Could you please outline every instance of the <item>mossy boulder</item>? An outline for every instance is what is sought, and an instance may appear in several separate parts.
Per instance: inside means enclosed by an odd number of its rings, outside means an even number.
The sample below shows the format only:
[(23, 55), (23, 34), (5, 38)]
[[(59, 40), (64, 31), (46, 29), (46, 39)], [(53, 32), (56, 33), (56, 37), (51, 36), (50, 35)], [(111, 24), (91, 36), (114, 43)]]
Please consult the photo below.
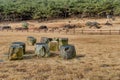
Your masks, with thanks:
[(26, 49), (26, 44), (23, 42), (14, 42), (10, 45), (16, 45), (24, 47), (23, 48), (23, 52), (25, 55)]
[(47, 43), (48, 44), (51, 40), (52, 42), (52, 38), (42, 37), (41, 36), (41, 41), (39, 42), (43, 43)]
[(59, 50), (60, 48), (60, 47), (64, 45), (68, 45), (68, 38), (59, 38)]
[(50, 51), (59, 51), (59, 46), (58, 41), (52, 41), (49, 43), (49, 47)]
[(36, 42), (36, 38), (35, 38), (31, 36), (30, 36), (28, 37), (27, 38), (27, 44), (31, 46), (33, 46)]
[(87, 21), (85, 25), (89, 27), (90, 28), (94, 27), (98, 29), (101, 28), (100, 24), (97, 22), (92, 22), (88, 21), (88, 23)]
[(63, 28), (64, 30), (69, 29), (77, 28), (77, 26), (76, 25), (66, 24), (68, 25), (64, 25)]
[(52, 40), (52, 41), (56, 41), (59, 42), (59, 38), (58, 37), (54, 37)]
[(8, 58), (10, 60), (19, 60), (23, 59), (23, 57), (24, 51), (23, 46), (15, 45), (11, 45), (9, 49), (9, 51), (8, 55), (9, 53)]
[(40, 31), (41, 29), (48, 30), (48, 27), (46, 25), (42, 25), (39, 27)]
[(60, 51), (60, 56), (64, 59), (71, 59), (75, 57), (76, 57), (76, 51), (74, 46), (72, 45), (63, 45), (65, 46), (61, 46)]
[(49, 57), (50, 55), (49, 48), (47, 43), (36, 43), (35, 48), (35, 54), (39, 57)]

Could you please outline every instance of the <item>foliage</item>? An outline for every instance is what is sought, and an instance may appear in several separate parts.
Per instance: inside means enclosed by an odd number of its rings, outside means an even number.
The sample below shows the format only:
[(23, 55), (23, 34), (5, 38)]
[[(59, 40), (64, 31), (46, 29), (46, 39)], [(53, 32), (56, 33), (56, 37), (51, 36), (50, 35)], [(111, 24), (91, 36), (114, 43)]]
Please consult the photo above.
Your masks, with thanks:
[(27, 22), (23, 22), (22, 25), (23, 28), (28, 28), (29, 24)]
[(102, 17), (106, 17), (106, 14), (111, 14), (117, 16), (119, 16), (120, 12), (120, 0), (0, 0), (0, 20), (8, 20), (15, 21), (20, 20), (37, 19), (43, 19), (60, 18), (64, 18), (76, 16), (77, 17), (98, 17), (98, 16)]

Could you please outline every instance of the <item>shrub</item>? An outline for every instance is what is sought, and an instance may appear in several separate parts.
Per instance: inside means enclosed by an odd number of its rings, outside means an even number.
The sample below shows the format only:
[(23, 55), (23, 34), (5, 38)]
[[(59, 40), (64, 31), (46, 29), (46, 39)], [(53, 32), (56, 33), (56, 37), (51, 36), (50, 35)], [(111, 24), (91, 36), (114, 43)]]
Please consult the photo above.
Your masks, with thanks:
[(27, 22), (23, 22), (22, 25), (23, 28), (28, 28), (29, 24)]

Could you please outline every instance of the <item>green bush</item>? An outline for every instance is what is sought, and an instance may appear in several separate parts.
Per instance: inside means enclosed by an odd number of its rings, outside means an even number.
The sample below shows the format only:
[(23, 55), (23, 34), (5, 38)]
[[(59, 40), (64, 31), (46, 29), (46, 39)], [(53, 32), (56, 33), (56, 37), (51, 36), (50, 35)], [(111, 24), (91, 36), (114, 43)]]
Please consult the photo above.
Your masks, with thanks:
[(106, 14), (113, 14), (117, 16), (119, 16), (120, 14), (120, 0), (0, 0), (0, 20), (23, 20), (34, 19), (38, 19), (61, 18), (65, 18), (74, 16), (78, 16), (80, 17), (85, 15), (87, 17), (95, 17), (99, 16), (102, 17), (106, 17)]
[(23, 22), (22, 25), (23, 28), (28, 28), (29, 24), (27, 22)]

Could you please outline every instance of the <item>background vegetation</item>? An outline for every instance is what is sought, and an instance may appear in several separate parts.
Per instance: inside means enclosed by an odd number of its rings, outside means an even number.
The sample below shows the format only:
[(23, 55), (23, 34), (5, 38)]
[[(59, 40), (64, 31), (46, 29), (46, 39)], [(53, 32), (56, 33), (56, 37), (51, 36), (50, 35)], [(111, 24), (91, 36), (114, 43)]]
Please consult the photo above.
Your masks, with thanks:
[(110, 14), (115, 16), (119, 16), (120, 14), (120, 0), (0, 0), (0, 21), (15, 21), (22, 20), (37, 19), (44, 20), (49, 19), (60, 18), (77, 17), (83, 18), (84, 17), (106, 17), (107, 14)]

